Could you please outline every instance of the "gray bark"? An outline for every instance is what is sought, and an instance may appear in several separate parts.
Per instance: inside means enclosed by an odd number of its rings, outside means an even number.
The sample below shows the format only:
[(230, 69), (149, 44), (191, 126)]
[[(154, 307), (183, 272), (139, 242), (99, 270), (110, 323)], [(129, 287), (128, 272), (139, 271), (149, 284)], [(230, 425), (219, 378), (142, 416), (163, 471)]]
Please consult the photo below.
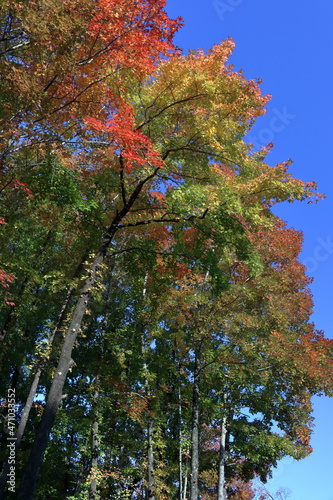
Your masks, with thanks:
[(190, 500), (198, 500), (198, 486), (199, 464), (199, 402), (200, 380), (200, 347), (197, 347), (195, 352), (194, 373), (193, 392), (192, 415), (192, 441), (191, 464), (191, 489)]
[[(99, 367), (95, 382), (95, 390), (93, 400), (93, 412), (92, 439), (92, 457), (91, 468), (93, 472), (93, 476), (91, 481), (89, 493), (89, 500), (94, 500), (97, 496), (97, 481), (95, 476), (94, 476), (98, 466), (99, 444), (99, 405), (98, 407), (100, 393), (100, 389), (99, 387), (101, 375), (100, 368), (102, 366), (104, 358), (104, 341), (108, 323), (107, 315), (105, 315), (103, 323), (103, 328), (101, 333), (100, 344)], [(106, 311), (108, 311), (111, 302), (112, 280), (112, 269), (111, 271), (111, 277), (108, 289), (108, 293), (106, 303)]]
[(218, 500), (227, 500), (226, 483), (225, 467), (226, 461), (226, 439), (227, 431), (226, 427), (227, 419), (226, 413), (224, 407), (224, 413), (221, 422), (220, 448), (219, 465), (219, 469), (218, 492)]
[[(89, 500), (95, 500), (97, 493), (97, 484), (96, 477), (94, 477), (95, 471), (97, 470), (98, 462), (98, 452), (99, 444), (98, 433), (99, 429), (98, 414), (98, 406), (99, 392), (96, 388), (94, 395), (93, 401), (94, 411), (94, 416), (92, 428), (92, 463), (91, 463), (93, 475), (90, 486), (89, 495)], [(97, 383), (98, 385), (98, 378)]]
[[(147, 421), (147, 457), (148, 467), (147, 474), (148, 483), (147, 492), (147, 500), (155, 500), (155, 493), (154, 462), (153, 440), (154, 426), (154, 420), (152, 414), (149, 414)], [(142, 326), (141, 343), (143, 362), (143, 373), (146, 375), (148, 367), (147, 364), (147, 354), (149, 347), (147, 343), (146, 336), (146, 326), (143, 322)], [(144, 310), (147, 291), (148, 272), (146, 272), (144, 280), (142, 296), (143, 302), (142, 306)], [(147, 396), (150, 400), (150, 393), (149, 382), (146, 377), (144, 383)]]
[(189, 458), (188, 458), (190, 451), (190, 447), (188, 446), (186, 451), (187, 455), (185, 463), (185, 472), (184, 481), (183, 494), (183, 498), (180, 500), (186, 500), (187, 498), (188, 476), (189, 478)]
[(147, 496), (148, 500), (155, 500), (155, 489), (154, 466), (153, 443), (154, 422), (153, 419), (150, 415), (148, 421), (148, 433), (147, 431), (148, 437), (148, 494)]
[(181, 390), (180, 383), (179, 381), (178, 392), (178, 401), (179, 423), (179, 431), (178, 435), (179, 441), (179, 500), (183, 500), (183, 479), (182, 448), (182, 440), (183, 442), (182, 433), (182, 411)]

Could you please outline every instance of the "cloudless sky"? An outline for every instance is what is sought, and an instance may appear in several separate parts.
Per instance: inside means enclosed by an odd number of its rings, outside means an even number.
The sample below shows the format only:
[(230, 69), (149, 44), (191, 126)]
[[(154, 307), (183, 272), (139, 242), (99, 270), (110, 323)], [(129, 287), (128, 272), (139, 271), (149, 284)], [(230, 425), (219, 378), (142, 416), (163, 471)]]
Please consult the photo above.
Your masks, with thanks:
[[(167, 0), (167, 11), (171, 17), (183, 16), (185, 25), (175, 38), (176, 44), (185, 50), (201, 48), (205, 50), (231, 35), (236, 44), (234, 54), (230, 61), (237, 69), (243, 69), (247, 79), (258, 78), (263, 80), (261, 87), (264, 93), (272, 94), (267, 114), (259, 119), (250, 135), (251, 141), (260, 146), (272, 141), (275, 147), (266, 160), (272, 165), (292, 158), (291, 174), (305, 181), (317, 181), (319, 191), (326, 194), (326, 199), (317, 204), (297, 203), (292, 204), (286, 203), (277, 208), (276, 213), (291, 226), (304, 232), (304, 244), (301, 260), (308, 268), (308, 274), (314, 278), (312, 289), (315, 303), (313, 319), (317, 328), (325, 331), (327, 337), (333, 338), (331, 315), (332, 305), (333, 245), (332, 215), (333, 211), (333, 83), (333, 0), (318, 0), (310, 2), (300, 0)], [(281, 462), (267, 485), (272, 494), (281, 486), (292, 490), (291, 500), (333, 500), (332, 469), (333, 430), (333, 398), (315, 397), (314, 402), (315, 425), (312, 441), (314, 451), (311, 456), (298, 462), (290, 458)]]

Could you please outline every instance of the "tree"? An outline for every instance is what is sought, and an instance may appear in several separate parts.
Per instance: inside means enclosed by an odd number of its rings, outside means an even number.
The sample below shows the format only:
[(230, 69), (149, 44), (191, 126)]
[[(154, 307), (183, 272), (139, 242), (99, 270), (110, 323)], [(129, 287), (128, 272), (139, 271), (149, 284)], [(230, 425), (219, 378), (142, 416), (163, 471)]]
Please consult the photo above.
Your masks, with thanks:
[[(182, 56), (172, 45), (172, 37), (181, 22), (170, 20), (163, 10), (164, 3), (151, 0), (134, 1), (60, 2), (23, 3), (7, 0), (1, 15), (1, 64), (6, 76), (0, 87), (2, 128), (2, 211), (4, 238), (2, 245), (6, 271), (17, 276), (8, 289), (12, 299), (2, 306), (3, 394), (10, 383), (16, 387), (19, 407), (24, 408), (28, 385), (39, 401), (41, 416), (29, 402), (30, 413), (19, 455), (19, 467), (26, 462), (18, 498), (32, 498), (38, 474), (41, 478), (36, 497), (76, 495), (90, 487), (90, 495), (162, 498), (185, 497), (189, 489), (189, 458), (192, 462), (191, 500), (216, 488), (218, 466), (223, 477), (249, 479), (260, 473), (265, 478), (278, 459), (286, 454), (301, 456), (309, 452), (310, 395), (332, 389), (330, 355), (332, 346), (309, 322), (311, 302), (303, 267), (297, 262), (301, 236), (278, 220), (270, 208), (278, 202), (318, 198), (315, 185), (292, 178), (286, 163), (271, 167), (265, 162), (269, 147), (256, 152), (243, 140), (256, 118), (262, 115), (269, 96), (261, 96), (258, 81), (248, 81), (226, 63), (234, 44), (229, 38), (206, 54), (201, 51)], [(61, 454), (61, 471), (52, 491), (47, 482), (54, 463), (48, 449)], [(311, 369), (300, 362), (300, 355), (313, 361)], [(225, 444), (225, 457), (215, 445), (216, 439)], [(276, 422), (285, 435), (273, 431)]]

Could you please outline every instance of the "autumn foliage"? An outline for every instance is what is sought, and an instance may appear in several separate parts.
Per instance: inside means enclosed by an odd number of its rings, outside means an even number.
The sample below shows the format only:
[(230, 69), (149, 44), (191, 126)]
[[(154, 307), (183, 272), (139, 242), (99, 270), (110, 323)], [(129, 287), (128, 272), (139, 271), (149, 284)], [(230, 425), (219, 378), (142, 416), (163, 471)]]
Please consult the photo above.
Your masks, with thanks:
[(163, 500), (208, 498), (255, 500), (252, 479), (266, 480), (280, 459), (288, 455), (300, 460), (311, 452), (311, 397), (316, 394), (333, 395), (332, 342), (310, 322), (313, 304), (305, 267), (299, 261), (303, 235), (276, 216), (271, 207), (283, 201), (320, 200), (315, 183), (293, 178), (288, 161), (271, 166), (267, 160), (272, 144), (255, 151), (245, 140), (248, 132), (263, 113), (270, 97), (261, 93), (259, 80), (248, 80), (228, 63), (235, 44), (230, 38), (217, 44), (208, 52), (192, 51), (185, 55), (172, 42), (183, 21), (167, 17), (164, 0), (53, 0), (31, 1), (3, 0), (0, 18), (0, 208), (1, 247), (0, 285), (5, 297), (0, 306), (1, 415), (2, 419), (0, 496), (6, 495), (8, 466), (6, 442), (11, 429), (7, 416), (6, 396), (9, 387), (16, 390), (17, 499), (116, 498)]

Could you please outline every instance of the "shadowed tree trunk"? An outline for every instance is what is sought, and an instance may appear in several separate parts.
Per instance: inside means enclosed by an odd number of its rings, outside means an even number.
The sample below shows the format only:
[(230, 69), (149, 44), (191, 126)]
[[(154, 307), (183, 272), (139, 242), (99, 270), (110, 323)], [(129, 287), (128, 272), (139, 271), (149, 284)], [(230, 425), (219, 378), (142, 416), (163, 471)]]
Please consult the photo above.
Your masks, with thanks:
[[(156, 489), (154, 473), (154, 421), (152, 409), (149, 409), (149, 414), (147, 420), (147, 481), (148, 479), (147, 496), (147, 500), (155, 500), (155, 491)], [(147, 355), (149, 348), (146, 336), (147, 325), (143, 322), (141, 326), (142, 331), (141, 336), (141, 344), (143, 364), (143, 372), (145, 376), (144, 384), (146, 393), (149, 400), (149, 406), (151, 402), (151, 393), (147, 376), (148, 365), (147, 362)], [(146, 272), (143, 283), (142, 300), (142, 310), (144, 310), (145, 306), (147, 291), (148, 272)]]
[(192, 413), (192, 441), (191, 464), (191, 493), (190, 500), (198, 500), (198, 485), (199, 463), (199, 403), (200, 381), (200, 345), (197, 345), (195, 352), (194, 369), (193, 394)]
[(181, 500), (186, 500), (187, 498), (187, 494), (188, 480), (190, 467), (189, 460), (190, 448), (188, 444), (186, 451), (185, 470), (184, 478), (183, 497)]
[(148, 431), (147, 429), (148, 439), (148, 494), (147, 496), (148, 500), (155, 500), (155, 489), (154, 466), (153, 443), (154, 421), (151, 415), (148, 418)]
[[(98, 408), (99, 390), (97, 388), (94, 393), (93, 403), (94, 411), (93, 409), (94, 415), (92, 429), (92, 456), (91, 469), (93, 474), (90, 485), (89, 494), (89, 500), (95, 500), (97, 493), (97, 489), (96, 472), (98, 465), (98, 455), (99, 441), (98, 437), (99, 425), (98, 419), (99, 415)], [(99, 382), (99, 375), (96, 381), (97, 387)]]
[[(93, 400), (93, 414), (92, 437), (91, 435), (92, 443), (92, 455), (91, 468), (93, 475), (90, 486), (89, 493), (89, 500), (94, 500), (97, 496), (97, 486), (96, 473), (98, 466), (99, 444), (99, 404), (100, 390), (101, 368), (103, 366), (104, 356), (104, 345), (105, 335), (108, 324), (108, 318), (106, 314), (103, 323), (103, 327), (101, 332), (100, 339), (99, 366), (98, 374), (97, 374), (95, 382), (95, 390)], [(111, 300), (112, 284), (112, 277), (113, 267), (110, 271), (111, 276), (108, 288), (106, 303), (106, 311), (109, 310)]]
[(226, 427), (227, 419), (225, 404), (226, 400), (226, 394), (224, 394), (224, 403), (223, 414), (221, 422), (220, 448), (219, 465), (219, 469), (218, 492), (218, 500), (227, 500), (226, 485), (225, 467), (226, 459), (226, 439), (227, 431)]
[(183, 480), (182, 447), (182, 415), (182, 411), (181, 390), (181, 383), (179, 378), (178, 393), (178, 405), (179, 423), (178, 438), (179, 442), (178, 446), (179, 452), (178, 450), (179, 456), (179, 500), (183, 500)]

